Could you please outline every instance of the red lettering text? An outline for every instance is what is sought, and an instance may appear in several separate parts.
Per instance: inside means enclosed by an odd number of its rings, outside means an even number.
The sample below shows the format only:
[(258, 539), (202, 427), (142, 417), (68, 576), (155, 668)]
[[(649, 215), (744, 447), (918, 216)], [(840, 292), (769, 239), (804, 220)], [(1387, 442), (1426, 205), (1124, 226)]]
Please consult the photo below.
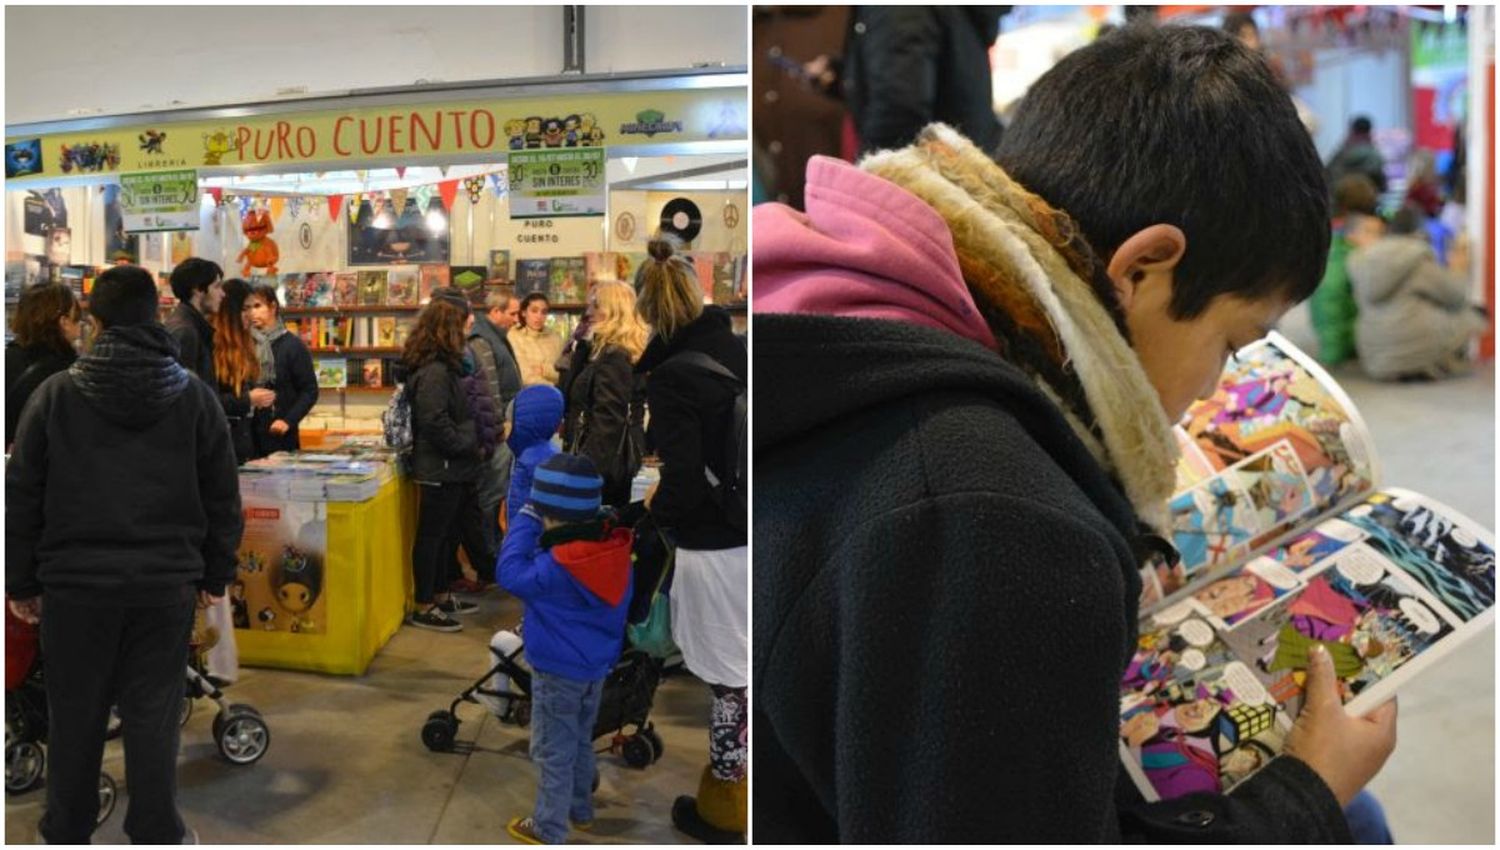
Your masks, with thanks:
[(316, 155), (317, 147), (316, 134), (310, 126), (302, 125), (297, 128), (296, 135), (296, 143), (298, 154), (302, 159), (311, 159)]
[(462, 117), (468, 113), (465, 110), (451, 113), (453, 118), (455, 130), (456, 142), (456, 147), (460, 150), (464, 150), (464, 137), (463, 132)]
[(364, 119), (360, 119), (360, 143), (361, 151), (366, 155), (373, 155), (379, 151), (382, 128), (384, 121), (384, 117), (377, 117), (374, 121), (374, 135), (372, 143), (366, 131), (369, 124)]
[(341, 145), (341, 133), (346, 122), (352, 123), (353, 119), (348, 116), (341, 116), (336, 120), (333, 141), (333, 148), (338, 155), (346, 157), (351, 155), (352, 152)]
[(289, 159), (293, 158), (293, 153), (289, 141), (291, 133), (291, 125), (285, 121), (278, 121), (276, 127), (276, 136), (278, 155), (279, 159)]
[(252, 131), (247, 126), (239, 125), (236, 131), (236, 138), (235, 151), (239, 160), (244, 161), (248, 143), (252, 136)]
[(441, 149), (442, 139), (442, 132), (441, 113), (437, 113), (435, 124), (436, 132), (435, 134), (430, 130), (420, 113), (412, 113), (411, 118), (411, 128), (410, 133), (413, 152), (417, 152), (417, 129), (420, 128), (427, 141), (428, 150), (436, 151)]
[[(470, 124), (470, 139), (478, 149), (489, 149), (494, 145), (495, 137), (495, 122), (493, 114), (487, 110), (479, 110), (471, 113)], [(481, 133), (481, 124), (485, 126)]]
[(401, 146), (401, 138), (402, 128), (399, 122), (400, 116), (393, 114), (388, 117), (388, 125), (390, 137), (389, 142), (389, 153), (403, 153), (407, 152)]

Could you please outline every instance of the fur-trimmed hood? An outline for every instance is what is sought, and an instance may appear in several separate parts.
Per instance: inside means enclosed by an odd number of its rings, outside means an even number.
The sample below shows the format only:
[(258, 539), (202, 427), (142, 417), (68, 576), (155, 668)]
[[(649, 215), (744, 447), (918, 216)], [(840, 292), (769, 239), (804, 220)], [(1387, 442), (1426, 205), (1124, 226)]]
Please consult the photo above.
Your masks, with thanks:
[(808, 168), (808, 213), (803, 215), (775, 205), (757, 208), (756, 310), (906, 320), (943, 329), (980, 343), (1022, 369), (1062, 410), (1071, 427), (1105, 469), (1114, 475), (1142, 521), (1164, 530), (1178, 450), (1157, 394), (1120, 328), (1114, 306), (1099, 293), (1097, 261), (1070, 218), (1020, 186), (971, 143), (944, 125), (931, 125), (911, 147), (870, 155), (857, 171), (819, 160)]

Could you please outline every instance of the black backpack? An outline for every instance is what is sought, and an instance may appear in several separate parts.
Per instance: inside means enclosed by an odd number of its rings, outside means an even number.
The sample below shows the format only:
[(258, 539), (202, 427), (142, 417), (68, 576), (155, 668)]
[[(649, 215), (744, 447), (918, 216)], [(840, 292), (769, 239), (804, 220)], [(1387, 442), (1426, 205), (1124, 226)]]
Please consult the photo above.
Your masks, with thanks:
[(716, 500), (720, 505), (727, 523), (743, 533), (748, 529), (748, 388), (745, 382), (718, 361), (703, 352), (687, 351), (671, 357), (730, 380), (739, 388), (732, 405), (723, 456), (727, 478), (721, 481), (705, 463), (705, 471)]

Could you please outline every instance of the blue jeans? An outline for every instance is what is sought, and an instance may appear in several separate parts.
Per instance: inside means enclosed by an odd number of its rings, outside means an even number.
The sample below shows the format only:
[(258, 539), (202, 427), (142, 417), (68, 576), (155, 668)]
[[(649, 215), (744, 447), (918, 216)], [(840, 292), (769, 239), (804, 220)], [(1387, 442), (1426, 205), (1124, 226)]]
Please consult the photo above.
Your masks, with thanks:
[(1382, 807), (1375, 797), (1367, 791), (1361, 791), (1344, 810), (1354, 841), (1358, 844), (1395, 844)]
[(568, 820), (578, 823), (593, 821), (592, 785), (595, 769), (593, 734), (604, 680), (580, 681), (534, 670), (532, 681), (532, 730), (530, 755), (539, 772), (538, 794), (533, 817), (536, 835), (548, 844), (561, 844), (568, 833)]

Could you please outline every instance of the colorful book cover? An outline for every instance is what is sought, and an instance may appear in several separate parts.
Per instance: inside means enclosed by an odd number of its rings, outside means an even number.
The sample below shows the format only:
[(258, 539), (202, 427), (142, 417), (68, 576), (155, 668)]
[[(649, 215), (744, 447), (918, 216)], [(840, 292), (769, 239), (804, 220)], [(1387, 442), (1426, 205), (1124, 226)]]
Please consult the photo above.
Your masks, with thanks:
[(633, 284), (635, 275), (641, 264), (649, 255), (642, 253), (612, 252), (589, 252), (584, 255), (586, 267), (586, 279), (590, 281), (601, 280), (615, 280)]
[(549, 295), (549, 288), (552, 259), (522, 259), (516, 261), (516, 293), (518, 297), (522, 297), (533, 292), (539, 292), (545, 295)]
[(307, 274), (303, 281), (303, 302), (306, 307), (323, 308), (329, 308), (335, 306), (334, 292), (334, 279), (332, 273), (321, 272)]
[(345, 388), (348, 384), (348, 360), (341, 358), (327, 359), (321, 358), (316, 361), (316, 371), (319, 388)]
[(414, 321), (402, 321), (398, 319), (395, 326), (395, 345), (398, 347), (404, 347), (414, 326)]
[(488, 274), (488, 282), (493, 283), (508, 283), (511, 279), (510, 250), (496, 249), (490, 251)]
[(380, 387), (384, 385), (384, 360), (372, 358), (363, 363), (363, 385), (369, 387)]
[(737, 300), (735, 296), (735, 264), (733, 256), (725, 251), (713, 254), (712, 278), (712, 302), (721, 305), (732, 303)]
[(368, 306), (379, 306), (385, 304), (387, 277), (387, 272), (383, 270), (361, 270), (358, 274), (360, 297), (360, 304)]
[(386, 303), (392, 306), (417, 306), (419, 295), (419, 273), (417, 268), (409, 267), (390, 270), (387, 280), (387, 294)]
[(450, 280), (449, 267), (445, 265), (421, 265), (419, 269), (420, 282), (418, 302), (423, 305), (430, 301), (434, 290), (440, 288), (449, 286)]
[(714, 273), (717, 254), (710, 252), (692, 252), (688, 256), (700, 284), (703, 290), (705, 303), (713, 301)]
[(376, 334), (375, 347), (387, 348), (396, 346), (397, 320), (395, 316), (381, 316), (376, 318)]
[(550, 299), (553, 303), (560, 305), (581, 305), (584, 301), (587, 288), (587, 269), (584, 256), (553, 258), (551, 262), (549, 283)]
[(271, 281), (280, 288), (284, 305), (288, 308), (301, 308), (306, 307), (305, 293), (302, 284), (304, 276), (302, 273), (285, 273)]
[(340, 307), (357, 306), (359, 302), (358, 272), (338, 272), (334, 278), (334, 305)]
[(465, 294), (471, 305), (483, 305), (485, 296), (487, 268), (482, 266), (451, 266), (450, 271), (451, 285)]

